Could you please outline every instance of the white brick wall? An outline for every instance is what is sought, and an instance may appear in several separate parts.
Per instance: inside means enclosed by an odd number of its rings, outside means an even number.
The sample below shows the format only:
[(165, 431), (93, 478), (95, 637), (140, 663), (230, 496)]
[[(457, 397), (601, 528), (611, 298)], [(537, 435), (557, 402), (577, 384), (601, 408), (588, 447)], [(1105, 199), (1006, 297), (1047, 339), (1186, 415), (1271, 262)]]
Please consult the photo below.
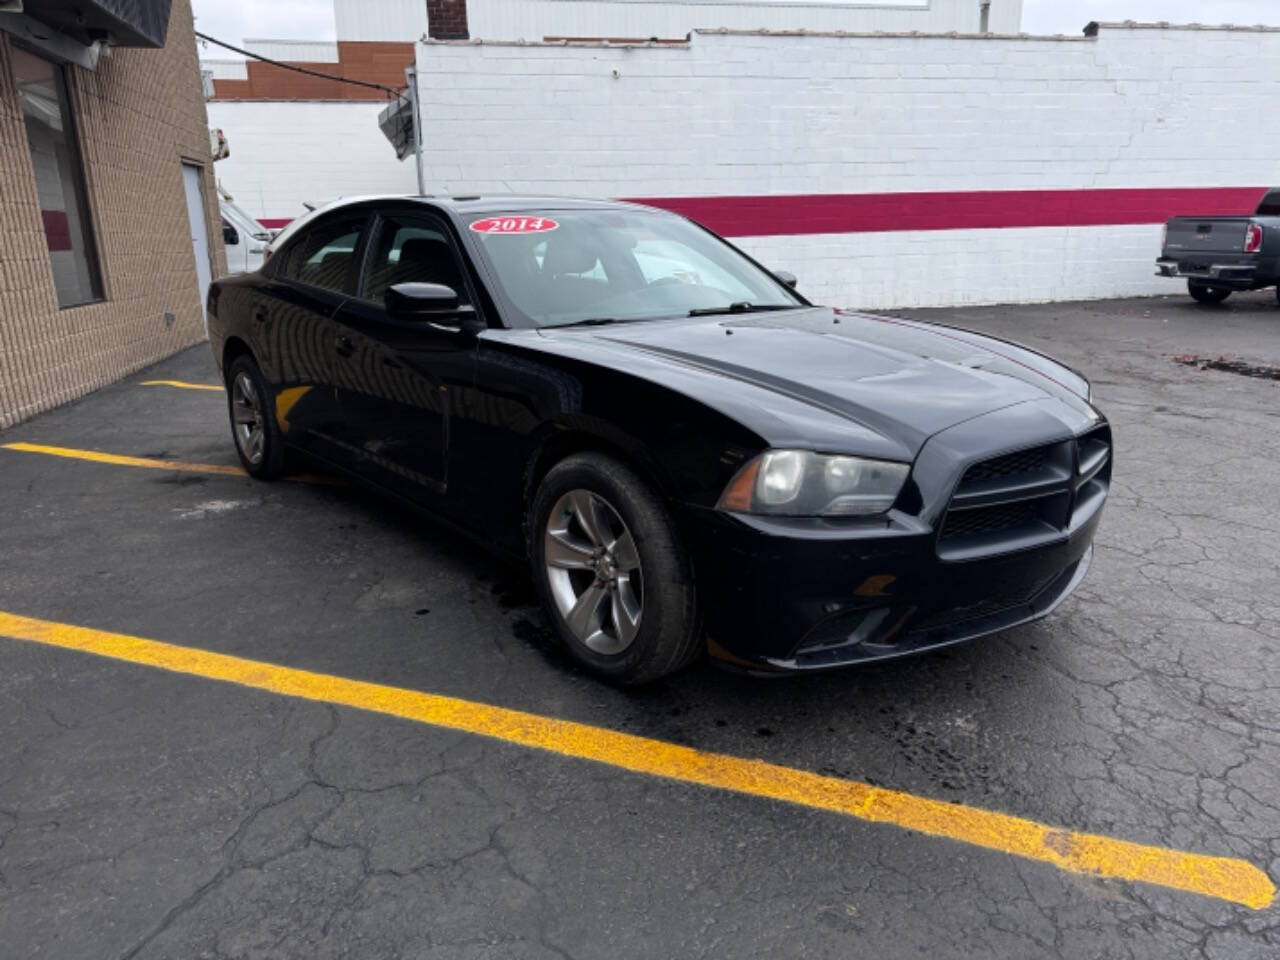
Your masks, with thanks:
[(449, 189), (547, 190), (598, 195), (722, 195), (1056, 188), (1257, 185), (1279, 178), (1280, 126), (1259, 123), (1280, 85), (1280, 32), (1104, 30), (1098, 41), (698, 34), (689, 48), (621, 48), (426, 43), (419, 47), (422, 106), (428, 131), (428, 182)]
[[(569, 0), (467, 0), (471, 36), (491, 40), (522, 39), (537, 42), (548, 36), (662, 38), (683, 37), (692, 30), (701, 28), (790, 29), (865, 31), (977, 32), (979, 28), (979, 0), (818, 0), (812, 3), (801, 0)], [(1015, 33), (1020, 29), (1022, 0), (992, 0), (989, 27), (993, 32)], [(1083, 28), (1087, 19), (1082, 15), (1079, 26)]]
[(322, 202), (343, 196), (373, 193), (408, 193), (417, 190), (413, 163), (400, 163), (377, 127), (377, 116), (384, 104), (366, 102), (263, 102), (213, 101), (206, 104), (210, 127), (221, 128), (229, 139), (231, 156), (215, 165), (217, 179), (243, 209), (261, 219), (286, 219), (304, 214), (303, 201)]
[(248, 79), (246, 63), (244, 59), (200, 59), (201, 70), (208, 72), (213, 79), (244, 80)]
[[(731, 196), (1104, 188), (1264, 186), (1280, 180), (1280, 126), (1265, 121), (1280, 80), (1280, 32), (1103, 28), (1098, 40), (696, 34), (688, 47), (621, 48), (527, 44), (421, 44), (418, 48), (429, 192), (527, 192), (616, 197)], [(800, 275), (802, 289), (823, 302), (865, 307), (1036, 300), (1172, 292), (1177, 284), (1152, 277), (1160, 226), (963, 230), (737, 238), (737, 242), (769, 264)], [(413, 162), (398, 163), (376, 128), (377, 103), (209, 103), (209, 120), (230, 136), (232, 157), (218, 164), (218, 177), (246, 208), (260, 217), (283, 218), (301, 213), (301, 202), (369, 192), (412, 192)]]
[(428, 27), (426, 4), (424, 0), (334, 0), (335, 25), (337, 39), (345, 41), (414, 41), (426, 35)]
[[(1104, 29), (1097, 40), (858, 36), (790, 36), (700, 32), (686, 49), (430, 43), (418, 46), (428, 188), (449, 192), (535, 192), (607, 196), (710, 196), (1126, 187), (1257, 186), (1280, 180), (1280, 127), (1260, 123), (1280, 82), (1280, 32)], [(1174, 291), (1152, 276), (1160, 229), (1154, 225), (975, 230), (741, 238), (743, 248), (802, 277), (802, 288), (822, 301), (864, 307), (1082, 298)]]
[(897, 232), (737, 238), (733, 242), (769, 268), (792, 271), (799, 279), (798, 289), (815, 302), (861, 309), (1088, 299), (1177, 292), (1173, 282), (1155, 277), (1153, 265), (1162, 229), (1154, 225), (1025, 229), (953, 230), (919, 233)]
[(245, 39), (243, 45), (246, 50), (264, 57), (289, 62), (332, 63), (340, 62), (336, 41), (325, 41), (278, 40), (272, 39)]

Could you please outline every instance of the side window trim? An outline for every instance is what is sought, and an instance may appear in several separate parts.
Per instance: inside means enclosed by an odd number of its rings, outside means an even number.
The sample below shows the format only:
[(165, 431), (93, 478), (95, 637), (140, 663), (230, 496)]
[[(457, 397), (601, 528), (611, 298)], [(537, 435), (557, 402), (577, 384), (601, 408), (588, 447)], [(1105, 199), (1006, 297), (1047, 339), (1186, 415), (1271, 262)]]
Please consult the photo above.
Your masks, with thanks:
[(361, 256), (360, 269), (354, 293), (353, 299), (371, 303), (376, 303), (365, 296), (371, 273), (373, 251), (377, 250), (377, 245), (381, 238), (382, 232), (386, 227), (388, 220), (386, 213), (376, 212), (371, 215), (365, 237), (364, 249)]
[(354, 277), (349, 279), (349, 289), (344, 292), (344, 297), (348, 300), (357, 296), (362, 285), (365, 266), (374, 232), (379, 225), (380, 215), (374, 210), (363, 210), (356, 247), (353, 252), (352, 267), (355, 271)]

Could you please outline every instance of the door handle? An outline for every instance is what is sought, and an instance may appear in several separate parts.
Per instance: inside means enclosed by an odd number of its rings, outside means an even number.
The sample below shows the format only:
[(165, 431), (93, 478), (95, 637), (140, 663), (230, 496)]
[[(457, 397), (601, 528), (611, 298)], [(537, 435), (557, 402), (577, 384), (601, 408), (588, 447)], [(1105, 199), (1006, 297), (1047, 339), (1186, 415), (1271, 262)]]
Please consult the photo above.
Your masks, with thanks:
[(339, 356), (346, 357), (350, 357), (354, 352), (354, 343), (350, 338), (344, 335), (338, 335), (335, 340), (335, 349)]

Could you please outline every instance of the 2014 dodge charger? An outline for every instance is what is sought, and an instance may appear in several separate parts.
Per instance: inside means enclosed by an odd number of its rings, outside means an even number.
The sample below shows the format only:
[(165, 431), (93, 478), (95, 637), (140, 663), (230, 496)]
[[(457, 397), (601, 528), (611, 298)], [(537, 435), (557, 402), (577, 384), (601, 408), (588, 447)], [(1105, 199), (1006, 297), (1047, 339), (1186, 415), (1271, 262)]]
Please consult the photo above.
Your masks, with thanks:
[(718, 659), (755, 671), (810, 671), (934, 649), (1045, 616), (1085, 576), (1111, 473), (1111, 432), (1081, 375), (1031, 350), (971, 332), (814, 306), (796, 291), (793, 277), (767, 270), (726, 242), (682, 217), (634, 205), (561, 199), (384, 197), (335, 204), (296, 228), (259, 272), (214, 283), (208, 301), (210, 341), (226, 382), (235, 445), (247, 471), (264, 480), (281, 474), (289, 450), (300, 451), (454, 524), (502, 551), (527, 554), (550, 620), (569, 652), (591, 671), (617, 682), (640, 684), (678, 669), (707, 649)]

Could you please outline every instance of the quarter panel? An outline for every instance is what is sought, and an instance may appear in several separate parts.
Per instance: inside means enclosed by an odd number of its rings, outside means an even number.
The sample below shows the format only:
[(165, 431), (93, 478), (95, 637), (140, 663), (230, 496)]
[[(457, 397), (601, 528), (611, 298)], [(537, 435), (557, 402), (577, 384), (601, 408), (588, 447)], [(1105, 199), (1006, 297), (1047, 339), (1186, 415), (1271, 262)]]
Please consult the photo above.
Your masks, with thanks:
[(329, 375), (329, 352), (332, 348), (332, 325), (330, 317), (344, 299), (341, 295), (271, 279), (258, 273), (217, 282), (217, 316), (210, 318), (210, 341), (220, 364), (226, 342), (234, 336), (247, 344), (259, 367), (277, 395), (277, 417), (289, 443), (312, 449), (316, 435), (329, 429), (336, 409)]

